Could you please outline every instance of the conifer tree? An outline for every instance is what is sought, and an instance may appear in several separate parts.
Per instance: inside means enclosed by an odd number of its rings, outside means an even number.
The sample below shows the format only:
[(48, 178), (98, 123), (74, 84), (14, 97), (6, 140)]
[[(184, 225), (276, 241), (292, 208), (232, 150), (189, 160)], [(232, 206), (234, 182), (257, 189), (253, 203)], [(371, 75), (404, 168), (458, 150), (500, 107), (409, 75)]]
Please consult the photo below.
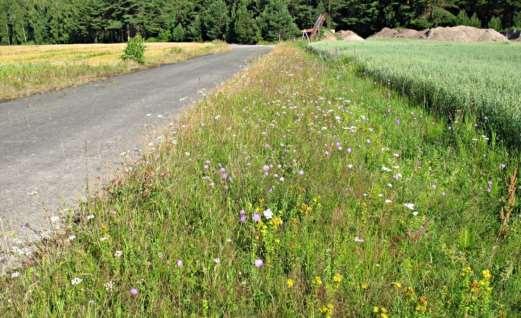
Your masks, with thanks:
[(204, 38), (208, 40), (225, 39), (229, 19), (228, 14), (228, 9), (226, 3), (222, 0), (213, 0), (206, 9), (203, 16), (203, 30)]
[(236, 8), (235, 15), (235, 19), (233, 23), (233, 31), (232, 40), (239, 43), (248, 44), (253, 44), (257, 43), (260, 39), (260, 30), (255, 19), (253, 17), (247, 6), (248, 4), (247, 0), (240, 0)]
[(262, 32), (262, 38), (269, 41), (286, 40), (298, 35), (299, 31), (292, 17), (289, 12), (288, 7), (284, 0), (271, 0), (265, 7), (259, 18), (259, 22)]

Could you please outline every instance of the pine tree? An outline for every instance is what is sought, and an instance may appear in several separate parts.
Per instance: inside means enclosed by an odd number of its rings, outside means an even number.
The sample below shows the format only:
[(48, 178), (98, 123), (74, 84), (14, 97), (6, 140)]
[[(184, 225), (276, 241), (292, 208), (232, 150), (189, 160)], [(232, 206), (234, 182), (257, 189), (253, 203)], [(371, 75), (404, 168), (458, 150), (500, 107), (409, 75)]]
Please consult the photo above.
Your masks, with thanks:
[(12, 0), (8, 6), (8, 23), (10, 31), (11, 44), (22, 44), (27, 43), (28, 39), (27, 27), (25, 23), (26, 21), (26, 15), (27, 9), (23, 6), (23, 2), (19, 0)]
[(199, 14), (196, 14), (188, 28), (186, 36), (188, 41), (200, 42), (203, 40), (202, 31), (202, 25), (201, 18)]
[(175, 42), (181, 42), (185, 40), (185, 30), (181, 24), (177, 24), (177, 26), (173, 29), (172, 34), (172, 40)]
[(7, 1), (10, 1), (8, 0), (0, 0), (0, 44), (4, 44), (11, 45), (10, 34), (9, 20), (8, 11), (8, 5)]
[(465, 10), (461, 10), (457, 16), (458, 22), (458, 24), (468, 26), (470, 26), (472, 22), (470, 18), (467, 14)]
[(515, 29), (521, 30), (521, 12), (520, 12), (516, 14), (515, 15), (513, 21), (513, 25)]
[(204, 38), (208, 40), (225, 39), (229, 19), (228, 14), (228, 9), (226, 3), (222, 0), (213, 0), (210, 4), (205, 11), (203, 17), (203, 22)]
[(481, 22), (476, 13), (474, 13), (470, 19), (470, 21), (469, 26), (470, 26), (478, 28), (482, 27), (481, 26)]
[(263, 38), (268, 41), (287, 40), (297, 35), (299, 31), (292, 17), (289, 12), (287, 5), (283, 0), (272, 0), (267, 4), (259, 18), (259, 23), (261, 27)]
[(488, 26), (488, 27), (497, 31), (502, 31), (502, 22), (500, 18), (498, 17), (494, 17), (489, 21)]
[(251, 12), (247, 8), (248, 3), (247, 0), (241, 0), (238, 4), (234, 14), (235, 18), (233, 24), (232, 41), (245, 44), (253, 44), (257, 43), (260, 39), (260, 30), (257, 23), (253, 17)]

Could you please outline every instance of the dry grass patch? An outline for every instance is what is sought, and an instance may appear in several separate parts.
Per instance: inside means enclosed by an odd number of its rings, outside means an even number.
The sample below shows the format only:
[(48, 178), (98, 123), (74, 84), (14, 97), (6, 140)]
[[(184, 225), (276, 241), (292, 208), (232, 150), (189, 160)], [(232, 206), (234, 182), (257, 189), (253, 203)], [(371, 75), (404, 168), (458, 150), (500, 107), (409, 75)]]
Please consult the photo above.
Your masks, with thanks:
[(85, 44), (63, 45), (15, 46), (8, 46), (0, 47), (0, 100), (7, 100), (42, 92), (85, 83), (91, 81), (154, 66), (179, 62), (198, 56), (223, 52), (229, 49), (227, 44), (216, 42), (214, 43), (147, 43), (145, 55), (146, 64), (142, 66), (132, 62), (123, 62), (120, 58), (126, 44)]

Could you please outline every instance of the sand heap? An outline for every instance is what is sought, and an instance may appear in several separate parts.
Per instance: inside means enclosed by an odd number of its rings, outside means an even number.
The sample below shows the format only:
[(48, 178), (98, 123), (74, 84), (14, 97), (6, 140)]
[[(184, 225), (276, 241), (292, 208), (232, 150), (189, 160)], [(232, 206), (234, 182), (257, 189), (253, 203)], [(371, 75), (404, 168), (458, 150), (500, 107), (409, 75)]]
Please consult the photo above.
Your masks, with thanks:
[(458, 26), (454, 27), (440, 27), (434, 28), (429, 30), (427, 34), (427, 40), (444, 41), (471, 42), (503, 42), (508, 41), (506, 37), (500, 33), (492, 29), (481, 29), (473, 27), (465, 26)]
[(334, 33), (330, 31), (325, 31), (321, 37), (321, 40), (330, 41), (334, 41), (338, 40)]
[(343, 30), (336, 32), (337, 37), (345, 41), (351, 42), (355, 42), (364, 41), (364, 39), (354, 32), (349, 30)]
[(458, 26), (454, 27), (439, 27), (427, 30), (419, 31), (411, 29), (401, 28), (393, 29), (389, 28), (385, 28), (371, 37), (375, 38), (392, 39), (402, 38), (411, 39), (424, 39), (436, 41), (472, 42), (487, 42), (491, 41), (498, 42), (503, 42), (508, 41), (506, 37), (500, 33), (492, 29), (482, 29), (466, 26)]
[(416, 39), (425, 39), (427, 36), (427, 30), (419, 31), (412, 29), (402, 28), (392, 29), (386, 27), (371, 37), (378, 38), (393, 39), (393, 38)]

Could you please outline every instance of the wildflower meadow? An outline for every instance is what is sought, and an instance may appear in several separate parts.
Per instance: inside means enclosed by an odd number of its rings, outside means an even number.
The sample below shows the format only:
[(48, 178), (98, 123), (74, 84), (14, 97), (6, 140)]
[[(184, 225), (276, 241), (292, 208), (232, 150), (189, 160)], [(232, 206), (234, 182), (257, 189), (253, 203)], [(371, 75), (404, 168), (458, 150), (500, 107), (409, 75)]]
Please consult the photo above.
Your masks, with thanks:
[(325, 60), (294, 45), (280, 45), (172, 124), (161, 140), (130, 172), (114, 181), (103, 196), (84, 203), (80, 214), (69, 217), (67, 234), (42, 250), (29, 267), (1, 280), (0, 313), (3, 317), (32, 316), (159, 316), (390, 317), (502, 317), (519, 315), (521, 282), (520, 268), (521, 222), (515, 202), (516, 189), (508, 191), (517, 175), (518, 157), (477, 127), (472, 119), (462, 117), (449, 123), (371, 79), (360, 78), (353, 63)]

